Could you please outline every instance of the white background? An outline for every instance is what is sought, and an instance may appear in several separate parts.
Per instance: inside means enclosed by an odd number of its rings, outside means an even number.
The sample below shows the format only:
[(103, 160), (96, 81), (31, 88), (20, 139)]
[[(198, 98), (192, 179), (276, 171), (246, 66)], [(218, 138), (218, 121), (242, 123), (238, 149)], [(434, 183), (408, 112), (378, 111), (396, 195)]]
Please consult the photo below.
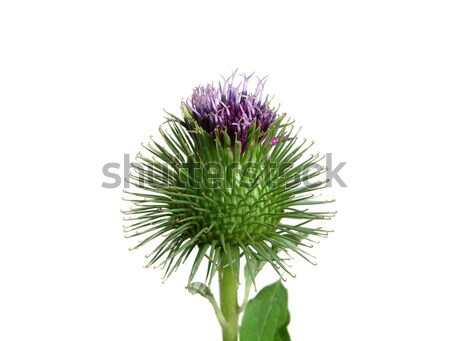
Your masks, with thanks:
[[(1, 150), (0, 331), (1, 340), (220, 340), (220, 331), (207, 301), (186, 293), (187, 268), (162, 285), (159, 270), (143, 270), (144, 252), (128, 253), (129, 241), (123, 239), (119, 208), (123, 208), (121, 189), (102, 189), (104, 163), (123, 162), (124, 153), (134, 155), (163, 120), (163, 108), (177, 114), (181, 98), (189, 96), (194, 85), (213, 81), (235, 69), (270, 76), (267, 89), (303, 129), (303, 136), (315, 140), (318, 151), (333, 153), (335, 163), (348, 162), (340, 174), (349, 187), (334, 186), (325, 194), (336, 198), (337, 217), (328, 226), (336, 231), (314, 250), (320, 264), (315, 268), (298, 259), (294, 264), (297, 278), (288, 280), (292, 318), (290, 329), (293, 341), (336, 340), (450, 340), (449, 220), (448, 137), (450, 106), (450, 13), (447, 1), (220, 1), (2, 1), (0, 7), (0, 146)], [(276, 280), (271, 271), (262, 274), (261, 285)]]

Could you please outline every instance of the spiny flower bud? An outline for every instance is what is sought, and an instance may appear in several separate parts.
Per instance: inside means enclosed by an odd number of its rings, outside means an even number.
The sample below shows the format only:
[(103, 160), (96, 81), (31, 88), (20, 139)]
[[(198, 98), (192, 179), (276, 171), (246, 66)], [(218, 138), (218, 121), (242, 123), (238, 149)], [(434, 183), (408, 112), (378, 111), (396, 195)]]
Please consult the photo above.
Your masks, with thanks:
[(253, 94), (248, 92), (248, 84), (251, 77), (243, 77), (242, 87), (234, 85), (235, 73), (216, 89), (211, 85), (196, 87), (192, 97), (181, 105), (182, 119), (171, 114), (166, 124), (159, 129), (166, 146), (153, 141), (144, 147), (151, 156), (138, 155), (137, 160), (141, 164), (130, 175), (130, 182), (136, 187), (128, 199), (134, 205), (124, 213), (129, 215), (130, 224), (125, 227), (126, 237), (144, 236), (135, 248), (142, 246), (156, 239), (162, 240), (149, 256), (149, 266), (158, 262), (165, 270), (165, 278), (169, 276), (196, 250), (189, 282), (193, 280), (203, 260), (207, 260), (207, 282), (211, 281), (224, 256), (231, 254), (231, 249), (239, 251), (239, 257), (269, 263), (283, 277), (282, 271), (290, 274), (285, 262), (291, 251), (311, 262), (311, 256), (304, 249), (312, 246), (314, 236), (324, 237), (328, 233), (320, 228), (309, 226), (312, 221), (330, 219), (333, 213), (311, 210), (312, 205), (323, 204), (330, 201), (317, 200), (313, 192), (326, 186), (326, 180), (316, 180), (326, 169), (317, 166), (321, 156), (306, 154), (311, 145), (299, 140), (293, 130), (292, 121), (286, 119), (286, 114), (277, 115), (276, 110), (271, 109), (267, 97), (262, 96), (265, 80), (259, 81)]

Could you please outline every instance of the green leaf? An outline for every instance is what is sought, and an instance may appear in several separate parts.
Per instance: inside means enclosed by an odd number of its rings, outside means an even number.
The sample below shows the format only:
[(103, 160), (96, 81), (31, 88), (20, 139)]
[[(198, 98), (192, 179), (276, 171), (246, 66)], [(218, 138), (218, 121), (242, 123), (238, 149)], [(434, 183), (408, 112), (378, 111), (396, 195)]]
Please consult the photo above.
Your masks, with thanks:
[(254, 283), (255, 278), (265, 265), (267, 263), (264, 261), (259, 261), (252, 257), (251, 258), (249, 257), (246, 264), (244, 268), (244, 272), (246, 283), (250, 283), (248, 284)]
[(244, 314), (240, 331), (240, 341), (291, 341), (287, 328), (290, 321), (290, 315), (288, 309), (288, 295), (287, 290), (279, 280), (261, 290), (257, 296), (249, 302)]
[(192, 295), (199, 294), (204, 297), (208, 297), (212, 295), (211, 292), (210, 288), (204, 284), (200, 282), (193, 282), (195, 283), (191, 283), (186, 287), (188, 290)]

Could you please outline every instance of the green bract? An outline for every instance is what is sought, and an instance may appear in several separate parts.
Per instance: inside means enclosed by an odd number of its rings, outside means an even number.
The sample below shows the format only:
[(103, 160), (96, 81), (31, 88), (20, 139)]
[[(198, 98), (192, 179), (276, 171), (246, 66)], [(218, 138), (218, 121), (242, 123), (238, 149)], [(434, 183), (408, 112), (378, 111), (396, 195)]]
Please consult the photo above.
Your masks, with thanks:
[(266, 131), (262, 131), (254, 124), (249, 127), (246, 142), (246, 150), (242, 151), (242, 142), (235, 136), (230, 136), (224, 128), (217, 127), (212, 134), (199, 125), (188, 108), (182, 105), (183, 119), (170, 115), (159, 131), (166, 145), (152, 141), (144, 147), (146, 152), (137, 156), (140, 166), (134, 165), (134, 171), (130, 176), (130, 182), (137, 190), (127, 192), (133, 205), (126, 213), (129, 224), (124, 228), (127, 237), (142, 236), (135, 249), (156, 239), (160, 241), (148, 256), (148, 266), (159, 263), (165, 270), (165, 278), (169, 277), (191, 254), (194, 261), (189, 279), (190, 283), (205, 259), (207, 268), (207, 283), (211, 281), (217, 269), (223, 264), (222, 255), (231, 256), (231, 249), (239, 249), (239, 258), (269, 263), (282, 277), (282, 270), (289, 273), (285, 263), (290, 251), (311, 262), (311, 255), (304, 250), (311, 247), (311, 236), (327, 236), (327, 231), (307, 225), (314, 220), (328, 219), (333, 214), (312, 209), (312, 205), (323, 204), (329, 202), (315, 199), (313, 192), (326, 186), (326, 180), (316, 180), (326, 170), (317, 164), (323, 157), (307, 153), (312, 144), (308, 144), (294, 133), (292, 123), (284, 114), (275, 118)]

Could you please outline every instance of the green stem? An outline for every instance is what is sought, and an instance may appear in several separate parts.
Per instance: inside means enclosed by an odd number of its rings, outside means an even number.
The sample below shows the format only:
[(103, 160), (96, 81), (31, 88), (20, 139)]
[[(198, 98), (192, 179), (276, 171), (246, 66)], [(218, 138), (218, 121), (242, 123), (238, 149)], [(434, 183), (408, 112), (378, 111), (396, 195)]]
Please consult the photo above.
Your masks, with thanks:
[(242, 304), (239, 308), (239, 313), (242, 313), (245, 309), (248, 303), (249, 299), (250, 292), (251, 290), (252, 282), (250, 279), (246, 279), (245, 286), (244, 298)]
[(222, 312), (213, 295), (211, 295), (206, 297), (208, 300), (212, 305), (219, 323), (222, 329), (224, 329), (228, 327), (228, 324), (224, 317)]
[(220, 304), (223, 315), (228, 324), (222, 328), (223, 336), (223, 341), (238, 341), (239, 317), (238, 293), (239, 249), (236, 247), (231, 247), (228, 253), (222, 251), (221, 258), (221, 265), (219, 271)]

